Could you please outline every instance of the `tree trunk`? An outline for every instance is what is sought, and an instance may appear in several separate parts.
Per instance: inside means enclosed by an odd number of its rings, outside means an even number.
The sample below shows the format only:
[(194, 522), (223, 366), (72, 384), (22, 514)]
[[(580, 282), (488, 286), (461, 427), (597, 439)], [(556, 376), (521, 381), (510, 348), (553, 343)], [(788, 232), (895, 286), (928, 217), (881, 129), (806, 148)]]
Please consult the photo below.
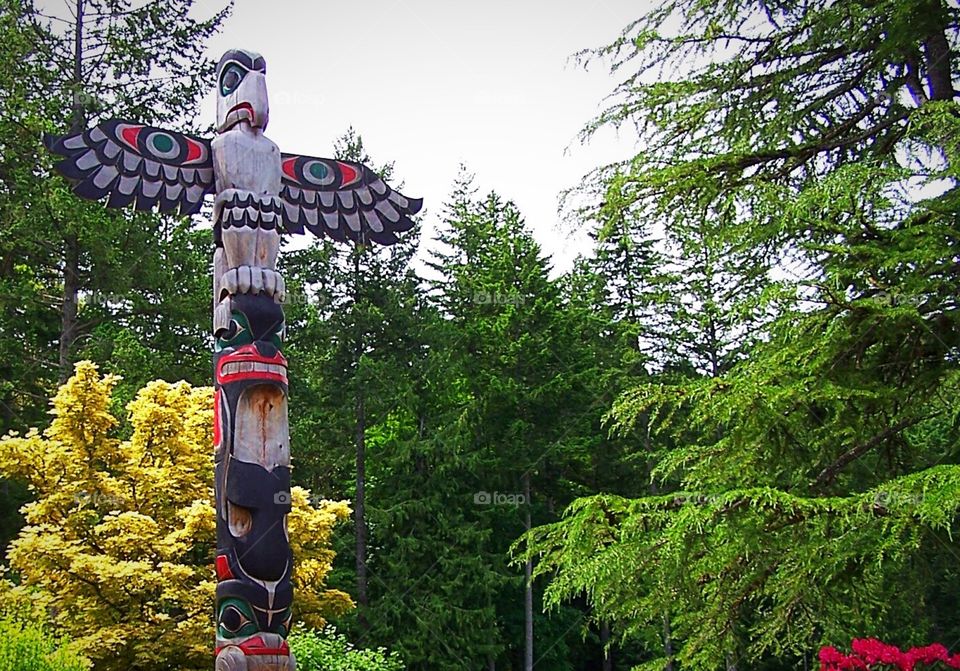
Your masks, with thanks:
[[(533, 601), (532, 578), (532, 559), (528, 559), (524, 564), (525, 580), (524, 610), (525, 626), (525, 648), (524, 671), (533, 671)], [(531, 505), (530, 482), (530, 475), (528, 471), (523, 478), (526, 511), (525, 515), (525, 527), (528, 532), (532, 525), (530, 509)]]
[(673, 652), (670, 619), (666, 615), (663, 620), (663, 629), (664, 651), (667, 662), (665, 666), (665, 671), (673, 671)]
[(923, 49), (931, 100), (952, 100), (955, 96), (953, 81), (950, 44), (946, 32), (947, 19), (944, 13), (942, 4), (937, 0), (930, 5), (930, 17), (931, 25), (923, 41)]
[[(64, 238), (63, 291), (61, 309), (61, 322), (59, 348), (59, 380), (61, 384), (71, 375), (71, 348), (77, 336), (77, 326), (79, 279), (79, 244), (75, 234), (68, 232)], [(82, 83), (84, 0), (76, 0), (75, 8), (76, 18), (74, 41), (73, 81), (74, 85), (70, 133), (76, 133), (83, 130), (85, 118)]]
[(61, 384), (69, 378), (72, 371), (71, 360), (71, 349), (76, 337), (78, 306), (79, 280), (79, 246), (75, 234), (66, 234), (64, 243), (63, 289), (61, 311), (61, 322), (59, 348), (59, 380)]
[(356, 493), (354, 505), (356, 536), (357, 603), (360, 607), (359, 618), (361, 626), (365, 629), (369, 627), (364, 610), (368, 605), (366, 553), (367, 545), (367, 530), (365, 520), (365, 408), (363, 391), (358, 388), (356, 403), (356, 430), (355, 434), (356, 456)]
[[(358, 620), (361, 628), (365, 631), (369, 629), (369, 623), (366, 618), (366, 609), (369, 605), (368, 592), (366, 556), (367, 544), (367, 529), (365, 519), (365, 403), (363, 384), (360, 378), (360, 368), (364, 338), (362, 324), (355, 322), (355, 360), (354, 379), (356, 384), (355, 425), (356, 471), (356, 494), (354, 504), (354, 511), (356, 535), (356, 557)], [(354, 308), (357, 319), (362, 319), (360, 308), (360, 248), (354, 248)]]
[(611, 637), (610, 626), (608, 622), (604, 621), (600, 623), (600, 640), (602, 647), (602, 671), (613, 671), (613, 663), (609, 648), (607, 647)]

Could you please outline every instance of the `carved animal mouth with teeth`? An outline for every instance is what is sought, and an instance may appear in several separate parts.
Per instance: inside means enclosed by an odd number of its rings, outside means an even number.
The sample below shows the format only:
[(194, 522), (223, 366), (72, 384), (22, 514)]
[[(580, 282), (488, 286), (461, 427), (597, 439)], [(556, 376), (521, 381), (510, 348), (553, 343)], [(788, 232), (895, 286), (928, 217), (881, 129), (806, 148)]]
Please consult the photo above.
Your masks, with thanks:
[(246, 345), (233, 352), (220, 358), (216, 372), (217, 381), (222, 384), (242, 380), (272, 381), (287, 384), (287, 363), (285, 357), (278, 351), (274, 357), (268, 357), (260, 354), (254, 345)]

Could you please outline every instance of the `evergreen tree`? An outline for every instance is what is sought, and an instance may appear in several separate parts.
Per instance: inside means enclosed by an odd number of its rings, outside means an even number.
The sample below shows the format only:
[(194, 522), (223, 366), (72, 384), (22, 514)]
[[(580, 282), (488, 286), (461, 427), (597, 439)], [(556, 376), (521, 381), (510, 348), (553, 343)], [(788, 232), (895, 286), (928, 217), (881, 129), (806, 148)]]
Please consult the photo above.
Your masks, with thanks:
[(39, 140), (39, 130), (44, 120), (54, 113), (54, 104), (41, 93), (52, 81), (51, 74), (31, 57), (37, 48), (38, 35), (22, 20), (24, 10), (20, 3), (8, 0), (0, 8), (0, 38), (5, 46), (0, 55), (0, 131), (3, 139), (3, 150), (0, 154), (0, 279), (0, 348), (0, 368), (0, 434), (14, 428), (22, 428), (43, 417), (48, 388), (57, 373), (57, 359), (50, 354), (57, 342), (59, 327), (56, 310), (51, 309), (50, 294), (58, 279), (57, 267), (37, 262), (56, 253), (55, 242), (47, 239), (46, 187), (36, 176), (37, 166), (46, 163), (45, 152)]
[[(288, 353), (303, 372), (302, 386), (293, 386), (293, 442), (300, 445), (296, 477), (332, 497), (352, 493), (354, 498), (353, 547), (341, 547), (341, 563), (352, 560), (353, 566), (336, 574), (357, 595), (357, 636), (367, 636), (371, 621), (367, 614), (375, 587), (369, 584), (377, 540), (372, 534), (369, 511), (380, 483), (368, 471), (368, 462), (379, 455), (368, 455), (372, 441), (389, 429), (412, 386), (411, 370), (422, 346), (418, 338), (419, 283), (410, 265), (420, 237), (416, 227), (390, 248), (363, 243), (347, 246), (321, 241), (305, 249), (289, 251), (282, 255), (281, 266), (288, 276), (294, 300), (288, 313), (293, 336)], [(335, 145), (335, 157), (371, 164), (360, 137), (351, 128)], [(393, 168), (390, 164), (378, 168), (378, 173), (388, 178)]]
[[(676, 492), (640, 498), (599, 495), (577, 501), (563, 522), (539, 529), (528, 540), (542, 574), (555, 573), (548, 594), (550, 604), (586, 593), (598, 616), (610, 620), (620, 637), (652, 642), (661, 636), (663, 607), (668, 607), (676, 660), (684, 667), (795, 668), (820, 644), (873, 635), (903, 644), (956, 639), (960, 621), (940, 604), (955, 593), (955, 552), (949, 539), (958, 526), (957, 359), (956, 259), (956, 77), (957, 11), (936, 0), (912, 3), (700, 3), (676, 0), (650, 11), (600, 54), (613, 56), (617, 72), (630, 71), (618, 91), (622, 98), (590, 127), (636, 121), (646, 150), (628, 163), (597, 173), (605, 198), (599, 217), (644, 211), (681, 239), (682, 259), (706, 277), (744, 277), (735, 285), (702, 283), (705, 297), (718, 288), (733, 298), (707, 306), (732, 336), (703, 351), (720, 355), (705, 377), (655, 379), (626, 392), (612, 409), (618, 428), (628, 432), (649, 417), (655, 435), (675, 443), (657, 462), (654, 477), (679, 484)], [(651, 644), (649, 668), (661, 668), (668, 660), (661, 646)], [(899, 597), (907, 592), (919, 598), (907, 605)]]
[[(35, 233), (42, 210), (44, 187), (36, 178), (36, 166), (44, 161), (43, 150), (35, 129), (50, 112), (49, 103), (39, 92), (51, 79), (49, 73), (29, 57), (36, 48), (37, 36), (20, 19), (23, 10), (19, 2), (4, 0), (0, 5), (0, 39), (5, 47), (0, 52), (0, 131), (3, 149), (0, 155), (0, 319), (0, 436), (15, 428), (23, 428), (42, 419), (46, 409), (46, 390), (57, 374), (56, 359), (51, 353), (55, 346), (59, 327), (56, 311), (51, 310), (45, 289), (56, 283), (56, 269), (37, 265), (35, 260), (49, 255), (49, 243)], [(24, 523), (17, 510), (30, 498), (27, 489), (18, 483), (2, 479), (0, 483), (0, 545), (6, 546)]]
[[(100, 204), (84, 203), (68, 192), (62, 179), (46, 176), (38, 181), (33, 173), (31, 186), (22, 181), (10, 184), (11, 210), (18, 206), (31, 213), (28, 225), (17, 226), (15, 217), (4, 221), (5, 228), (15, 226), (7, 255), (22, 260), (6, 270), (12, 287), (29, 287), (25, 292), (2, 297), (43, 315), (15, 329), (29, 338), (41, 337), (44, 349), (54, 340), (59, 343), (59, 356), (45, 359), (34, 374), (46, 394), (57, 377), (65, 379), (77, 354), (91, 357), (129, 373), (121, 394), (127, 401), (143, 382), (156, 377), (206, 379), (209, 301), (206, 281), (210, 232), (196, 230), (189, 221), (145, 213), (106, 211)], [(16, 85), (24, 91), (23, 100), (35, 106), (35, 113), (19, 118), (22, 141), (9, 148), (16, 161), (47, 173), (52, 159), (39, 146), (41, 131), (57, 133), (81, 129), (106, 117), (121, 117), (181, 127), (212, 82), (213, 62), (203, 56), (206, 39), (218, 30), (228, 11), (222, 10), (205, 20), (194, 19), (191, 0), (135, 6), (127, 0), (72, 0), (61, 17), (31, 4), (11, 5), (4, 19), (32, 38), (20, 67), (27, 79)], [(51, 311), (59, 323), (51, 335)]]
[[(568, 668), (569, 638), (578, 638), (578, 612), (572, 608), (553, 621), (541, 616), (539, 589), (508, 566), (508, 546), (529, 524), (549, 519), (572, 498), (571, 490), (586, 478), (592, 436), (604, 407), (592, 393), (592, 351), (583, 342), (588, 329), (565, 305), (558, 283), (549, 279), (550, 268), (515, 206), (493, 193), (479, 200), (472, 194), (469, 177), (460, 179), (451, 198), (440, 237), (441, 249), (430, 264), (442, 277), (435, 285), (434, 298), (448, 327), (456, 336), (448, 379), (455, 380), (462, 405), (457, 409), (455, 432), (450, 438), (456, 450), (473, 460), (463, 485), (479, 504), (467, 512), (468, 521), (491, 532), (482, 556), (488, 567), (497, 627), (486, 626), (490, 640), (497, 641), (501, 650), (489, 652), (488, 668), (501, 664), (518, 668)], [(466, 656), (469, 668), (476, 668), (484, 656)], [(531, 645), (531, 623), (533, 641), (550, 640), (542, 651)], [(506, 505), (494, 495), (514, 497), (518, 505)]]

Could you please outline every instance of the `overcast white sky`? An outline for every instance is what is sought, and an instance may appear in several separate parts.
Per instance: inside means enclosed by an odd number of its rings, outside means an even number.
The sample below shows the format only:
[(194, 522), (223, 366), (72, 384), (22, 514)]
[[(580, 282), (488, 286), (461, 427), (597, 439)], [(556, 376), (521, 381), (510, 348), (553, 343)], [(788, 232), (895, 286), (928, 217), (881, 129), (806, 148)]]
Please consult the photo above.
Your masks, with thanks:
[[(577, 50), (611, 42), (625, 25), (645, 11), (647, 2), (619, 0), (486, 0), (480, 3), (451, 0), (369, 0), (365, 2), (290, 0), (237, 0), (232, 16), (210, 44), (210, 56), (218, 58), (226, 48), (247, 48), (265, 56), (272, 117), (267, 133), (285, 152), (331, 156), (333, 141), (352, 125), (361, 135), (374, 162), (393, 161), (405, 195), (425, 198), (424, 246), (428, 244), (461, 162), (467, 165), (482, 193), (493, 189), (516, 202), (545, 252), (553, 257), (555, 270), (563, 270), (590, 245), (583, 234), (571, 237), (558, 226), (557, 199), (560, 190), (577, 184), (581, 176), (601, 163), (634, 154), (633, 140), (627, 135), (617, 139), (611, 134), (583, 149), (575, 140), (577, 132), (595, 113), (615, 82), (604, 68), (595, 65), (587, 72), (566, 60)], [(205, 17), (223, 4), (215, 0), (199, 0), (196, 15)], [(204, 118), (214, 119), (213, 92), (202, 105)]]

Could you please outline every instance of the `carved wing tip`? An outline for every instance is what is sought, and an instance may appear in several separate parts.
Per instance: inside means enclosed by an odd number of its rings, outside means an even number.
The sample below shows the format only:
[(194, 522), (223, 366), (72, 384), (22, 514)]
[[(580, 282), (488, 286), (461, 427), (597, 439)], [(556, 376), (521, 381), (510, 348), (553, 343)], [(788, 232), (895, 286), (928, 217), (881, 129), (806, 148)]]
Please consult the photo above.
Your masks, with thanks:
[(43, 131), (42, 136), (42, 142), (44, 146), (49, 152), (60, 155), (63, 155), (63, 149), (61, 145), (64, 136), (54, 135)]
[(84, 180), (84, 172), (77, 168), (74, 161), (69, 158), (65, 158), (54, 164), (54, 170), (58, 173), (72, 185), (76, 185)]
[(423, 204), (423, 198), (408, 198), (408, 208), (410, 214), (414, 214), (418, 213), (421, 209)]
[(374, 242), (381, 245), (388, 246), (396, 243), (399, 239), (393, 232), (385, 231), (375, 235), (368, 235), (369, 239)]
[(398, 232), (405, 232), (413, 228), (415, 224), (408, 216), (404, 216), (394, 225), (394, 230)]

